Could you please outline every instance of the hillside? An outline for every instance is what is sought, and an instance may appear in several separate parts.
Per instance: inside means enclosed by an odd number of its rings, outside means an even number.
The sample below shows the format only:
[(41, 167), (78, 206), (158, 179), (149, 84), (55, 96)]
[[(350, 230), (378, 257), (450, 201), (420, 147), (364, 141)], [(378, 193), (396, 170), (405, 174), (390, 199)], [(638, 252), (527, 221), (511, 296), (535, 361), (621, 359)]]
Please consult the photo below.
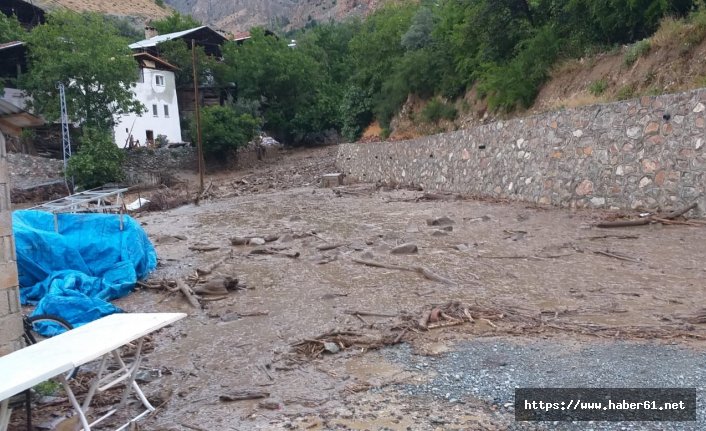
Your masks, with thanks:
[(165, 2), (180, 12), (190, 14), (200, 21), (230, 32), (246, 30), (253, 26), (263, 26), (277, 30), (287, 30), (300, 28), (314, 21), (322, 22), (332, 19), (337, 20), (354, 15), (362, 16), (373, 10), (383, 1), (379, 0), (237, 0), (226, 2), (215, 0), (167, 0)]
[[(391, 139), (395, 140), (412, 138), (424, 135), (464, 128), (500, 119), (528, 116), (544, 112), (646, 96), (681, 92), (706, 86), (706, 29), (667, 18), (663, 21), (658, 31), (651, 37), (631, 45), (616, 47), (609, 51), (582, 58), (562, 61), (554, 66), (546, 83), (542, 85), (533, 104), (529, 109), (516, 111), (509, 114), (490, 113), (484, 100), (477, 100), (474, 88), (461, 99), (454, 102), (460, 116), (454, 121), (443, 121), (437, 124), (425, 124), (419, 120), (421, 112), (428, 102), (411, 96), (401, 111), (393, 121)], [(380, 133), (379, 127), (373, 125), (366, 133), (366, 138), (372, 140)]]
[(145, 21), (151, 19), (159, 19), (167, 16), (171, 13), (171, 9), (167, 6), (161, 7), (156, 4), (154, 0), (123, 0), (119, 1), (109, 0), (34, 0), (34, 4), (44, 9), (50, 11), (62, 7), (72, 10), (81, 12), (83, 11), (96, 12), (107, 15), (129, 17), (134, 18), (134, 21)]

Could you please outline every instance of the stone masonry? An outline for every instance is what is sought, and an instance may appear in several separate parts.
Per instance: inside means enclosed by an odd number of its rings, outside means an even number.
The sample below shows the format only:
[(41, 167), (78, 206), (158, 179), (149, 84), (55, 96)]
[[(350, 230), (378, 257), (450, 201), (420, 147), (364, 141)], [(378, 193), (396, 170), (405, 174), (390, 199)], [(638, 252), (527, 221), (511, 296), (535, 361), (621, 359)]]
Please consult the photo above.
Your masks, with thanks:
[(494, 123), (474, 128), (402, 142), (340, 145), (337, 161), (338, 168), (353, 180), (420, 186), (427, 190), (443, 190), (471, 195), (504, 198), (566, 207), (620, 209), (673, 209), (696, 201), (700, 205), (696, 215), (706, 216), (706, 89), (684, 93), (644, 98), (629, 101), (583, 107)]
[(0, 133), (0, 356), (7, 354), (22, 347), (21, 336), (23, 332), (19, 299), (15, 250), (12, 232), (10, 204), (10, 183), (5, 146), (5, 141), (2, 133)]

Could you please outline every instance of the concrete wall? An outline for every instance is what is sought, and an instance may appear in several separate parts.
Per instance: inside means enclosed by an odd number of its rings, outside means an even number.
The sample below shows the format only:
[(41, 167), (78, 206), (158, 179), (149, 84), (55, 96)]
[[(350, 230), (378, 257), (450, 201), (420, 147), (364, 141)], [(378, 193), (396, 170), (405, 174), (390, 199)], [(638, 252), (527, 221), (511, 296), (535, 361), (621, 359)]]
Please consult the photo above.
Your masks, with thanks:
[[(134, 114), (125, 115), (120, 117), (114, 130), (116, 143), (120, 148), (124, 147), (131, 130), (133, 138), (140, 141), (141, 147), (146, 145), (146, 132), (151, 129), (155, 141), (159, 135), (166, 135), (169, 142), (182, 142), (174, 72), (147, 68), (141, 68), (143, 82), (138, 82), (133, 90), (135, 94), (135, 98), (146, 107), (147, 111), (139, 116)], [(163, 85), (157, 84), (157, 76), (161, 76)], [(156, 105), (156, 116), (153, 110), (153, 105)]]
[(498, 197), (568, 207), (584, 207), (625, 209), (648, 208), (673, 208), (698, 200), (700, 216), (706, 215), (706, 89), (690, 92), (573, 109), (491, 124), (465, 130), (402, 142), (341, 145), (337, 160), (339, 169), (354, 180), (420, 185), (427, 190), (443, 190), (475, 195)]
[(22, 347), (21, 340), (22, 326), (19, 302), (19, 295), (14, 242), (12, 234), (10, 203), (10, 185), (5, 148), (5, 141), (2, 133), (0, 133), (0, 356), (7, 354)]

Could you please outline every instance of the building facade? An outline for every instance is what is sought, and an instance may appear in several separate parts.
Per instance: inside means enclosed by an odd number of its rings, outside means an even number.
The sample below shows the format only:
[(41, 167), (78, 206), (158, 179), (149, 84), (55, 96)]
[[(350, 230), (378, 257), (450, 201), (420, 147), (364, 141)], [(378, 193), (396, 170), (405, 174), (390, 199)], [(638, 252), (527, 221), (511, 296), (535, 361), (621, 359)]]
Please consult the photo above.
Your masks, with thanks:
[(153, 145), (159, 141), (160, 135), (169, 142), (182, 142), (182, 139), (177, 98), (174, 66), (148, 53), (139, 53), (134, 55), (138, 63), (140, 72), (139, 78), (134, 89), (135, 99), (142, 103), (147, 110), (140, 115), (130, 114), (121, 116), (114, 130), (116, 144), (122, 148), (137, 146)]

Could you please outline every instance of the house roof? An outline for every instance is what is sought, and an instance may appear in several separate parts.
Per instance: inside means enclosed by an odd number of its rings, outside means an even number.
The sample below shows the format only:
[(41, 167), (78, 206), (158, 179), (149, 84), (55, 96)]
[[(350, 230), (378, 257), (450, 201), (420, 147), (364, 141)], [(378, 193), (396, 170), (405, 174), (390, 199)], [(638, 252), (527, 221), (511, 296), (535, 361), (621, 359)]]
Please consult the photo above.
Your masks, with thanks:
[(11, 41), (13, 42), (9, 42), (0, 44), (0, 50), (2, 50), (24, 45), (24, 42), (20, 41)]
[(240, 31), (242, 32), (237, 32), (233, 35), (233, 39), (231, 39), (237, 42), (252, 38), (249, 31)]
[(10, 102), (0, 98), (0, 126), (4, 126), (12, 130), (17, 131), (26, 127), (39, 126), (44, 124), (44, 120), (38, 117), (33, 115)]
[(137, 53), (132, 55), (136, 60), (140, 61), (143, 66), (148, 67), (142, 60), (148, 60), (161, 65), (162, 69), (169, 70), (179, 70), (179, 68), (158, 57), (146, 52)]
[(163, 42), (184, 37), (191, 34), (208, 32), (211, 37), (215, 36), (221, 43), (226, 41), (225, 37), (219, 33), (207, 26), (201, 26), (195, 28), (182, 31), (155, 36), (149, 39), (142, 40), (129, 45), (130, 49), (152, 48)]

